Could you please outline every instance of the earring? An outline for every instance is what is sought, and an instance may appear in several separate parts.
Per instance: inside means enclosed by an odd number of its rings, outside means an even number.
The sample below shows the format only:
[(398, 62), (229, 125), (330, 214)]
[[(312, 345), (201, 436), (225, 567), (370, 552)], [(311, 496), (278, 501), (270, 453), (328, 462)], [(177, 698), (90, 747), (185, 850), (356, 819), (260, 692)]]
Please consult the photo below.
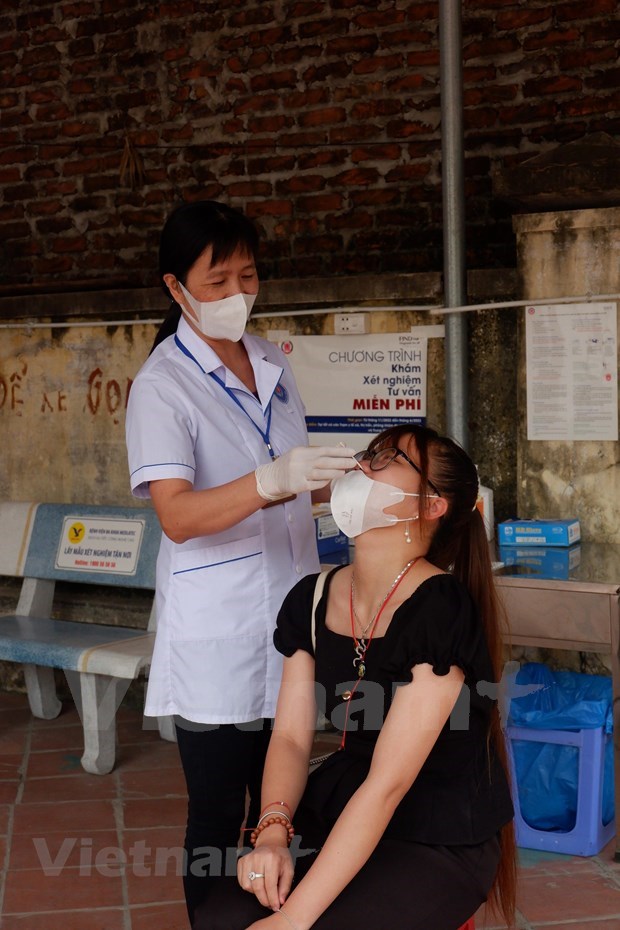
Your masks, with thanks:
[(419, 519), (419, 515), (417, 514), (412, 517), (407, 519), (406, 521), (404, 534), (405, 536), (406, 543), (411, 543), (410, 527), (410, 523)]

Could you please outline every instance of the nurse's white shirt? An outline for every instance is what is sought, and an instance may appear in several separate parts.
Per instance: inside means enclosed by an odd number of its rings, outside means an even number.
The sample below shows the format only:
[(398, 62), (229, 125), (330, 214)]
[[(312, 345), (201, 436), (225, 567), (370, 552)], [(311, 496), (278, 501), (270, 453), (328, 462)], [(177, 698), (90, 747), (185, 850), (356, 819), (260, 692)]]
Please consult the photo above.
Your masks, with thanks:
[[(310, 497), (306, 492), (292, 501), (261, 509), (227, 530), (176, 544), (163, 534), (157, 564), (156, 598), (157, 634), (148, 685), (145, 713), (153, 716), (177, 714), (189, 720), (207, 723), (240, 723), (274, 715), (282, 662), (272, 643), (277, 613), (287, 592), (301, 577), (319, 570)], [(255, 375), (259, 400), (222, 363), (213, 350), (181, 319), (177, 333), (160, 344), (142, 367), (131, 388), (126, 419), (127, 442), (132, 492), (136, 497), (149, 497), (148, 482), (173, 477), (190, 481), (195, 489), (216, 487), (248, 473), (271, 458), (257, 426), (265, 433), (271, 404), (270, 441), (276, 455), (307, 442), (304, 408), (285, 356), (275, 345), (246, 333), (242, 338)], [(243, 411), (211, 372), (235, 395)]]

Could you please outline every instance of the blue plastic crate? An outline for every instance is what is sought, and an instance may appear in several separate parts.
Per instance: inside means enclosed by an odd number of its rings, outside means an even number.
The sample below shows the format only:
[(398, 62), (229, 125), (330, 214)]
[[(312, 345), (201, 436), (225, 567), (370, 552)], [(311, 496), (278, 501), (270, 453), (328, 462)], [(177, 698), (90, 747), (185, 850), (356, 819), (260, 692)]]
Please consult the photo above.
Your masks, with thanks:
[[(603, 789), (605, 769), (605, 748), (612, 735), (605, 733), (604, 728), (584, 729), (574, 731), (560, 730), (531, 729), (526, 727), (508, 726), (506, 732), (511, 772), (517, 846), (581, 856), (595, 856), (615, 835), (615, 821), (613, 817), (607, 824), (603, 823)], [(567, 831), (536, 828), (527, 823), (522, 816), (514, 756), (513, 744), (518, 740), (575, 747), (578, 752), (578, 775), (575, 825)]]

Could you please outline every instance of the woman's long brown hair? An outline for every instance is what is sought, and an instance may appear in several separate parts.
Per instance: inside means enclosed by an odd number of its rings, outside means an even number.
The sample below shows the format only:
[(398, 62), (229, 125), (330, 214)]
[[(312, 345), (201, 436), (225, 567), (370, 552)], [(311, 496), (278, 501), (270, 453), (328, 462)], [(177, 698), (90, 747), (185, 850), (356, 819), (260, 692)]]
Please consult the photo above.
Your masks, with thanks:
[[(433, 536), (427, 556), (431, 563), (451, 573), (467, 587), (480, 612), (496, 681), (501, 681), (503, 656), (500, 618), (502, 614), (497, 596), (483, 519), (476, 507), (478, 488), (477, 470), (467, 453), (452, 439), (441, 436), (433, 429), (409, 424), (404, 424), (385, 431), (373, 440), (369, 448), (370, 452), (391, 446), (398, 447), (399, 439), (409, 438), (409, 454), (417, 454), (421, 474), (420, 497), (420, 524), (424, 523), (425, 499), (436, 488), (447, 502), (448, 508)], [(492, 909), (503, 916), (508, 926), (514, 925), (517, 874), (514, 826), (512, 821), (502, 828), (500, 835), (501, 858), (488, 901)], [(510, 785), (506, 747), (498, 706), (492, 712), (489, 739), (503, 767)]]

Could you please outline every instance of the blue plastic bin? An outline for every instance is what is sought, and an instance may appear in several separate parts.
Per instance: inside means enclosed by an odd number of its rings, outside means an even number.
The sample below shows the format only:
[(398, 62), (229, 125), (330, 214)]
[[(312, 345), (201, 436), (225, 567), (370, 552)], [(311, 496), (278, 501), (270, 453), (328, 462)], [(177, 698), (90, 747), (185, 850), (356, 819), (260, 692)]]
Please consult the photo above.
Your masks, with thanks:
[(612, 694), (611, 680), (605, 677), (569, 672), (554, 672), (539, 663), (527, 663), (517, 674), (517, 685), (535, 685), (535, 689), (524, 697), (512, 697), (509, 727), (506, 731), (512, 780), (516, 835), (518, 846), (582, 856), (596, 855), (615, 835), (613, 796)]
[[(596, 854), (615, 836), (615, 822), (613, 817), (606, 825), (603, 821), (603, 791), (605, 768), (605, 750), (612, 737), (601, 728), (575, 731), (539, 730), (509, 726), (507, 732), (512, 780), (513, 801), (515, 809), (515, 828), (517, 845), (526, 848), (537, 849), (581, 856), (591, 856)], [(523, 741), (576, 747), (579, 751), (576, 814), (573, 828), (566, 831), (536, 828), (527, 823), (522, 814), (514, 758), (514, 744), (518, 741)]]

